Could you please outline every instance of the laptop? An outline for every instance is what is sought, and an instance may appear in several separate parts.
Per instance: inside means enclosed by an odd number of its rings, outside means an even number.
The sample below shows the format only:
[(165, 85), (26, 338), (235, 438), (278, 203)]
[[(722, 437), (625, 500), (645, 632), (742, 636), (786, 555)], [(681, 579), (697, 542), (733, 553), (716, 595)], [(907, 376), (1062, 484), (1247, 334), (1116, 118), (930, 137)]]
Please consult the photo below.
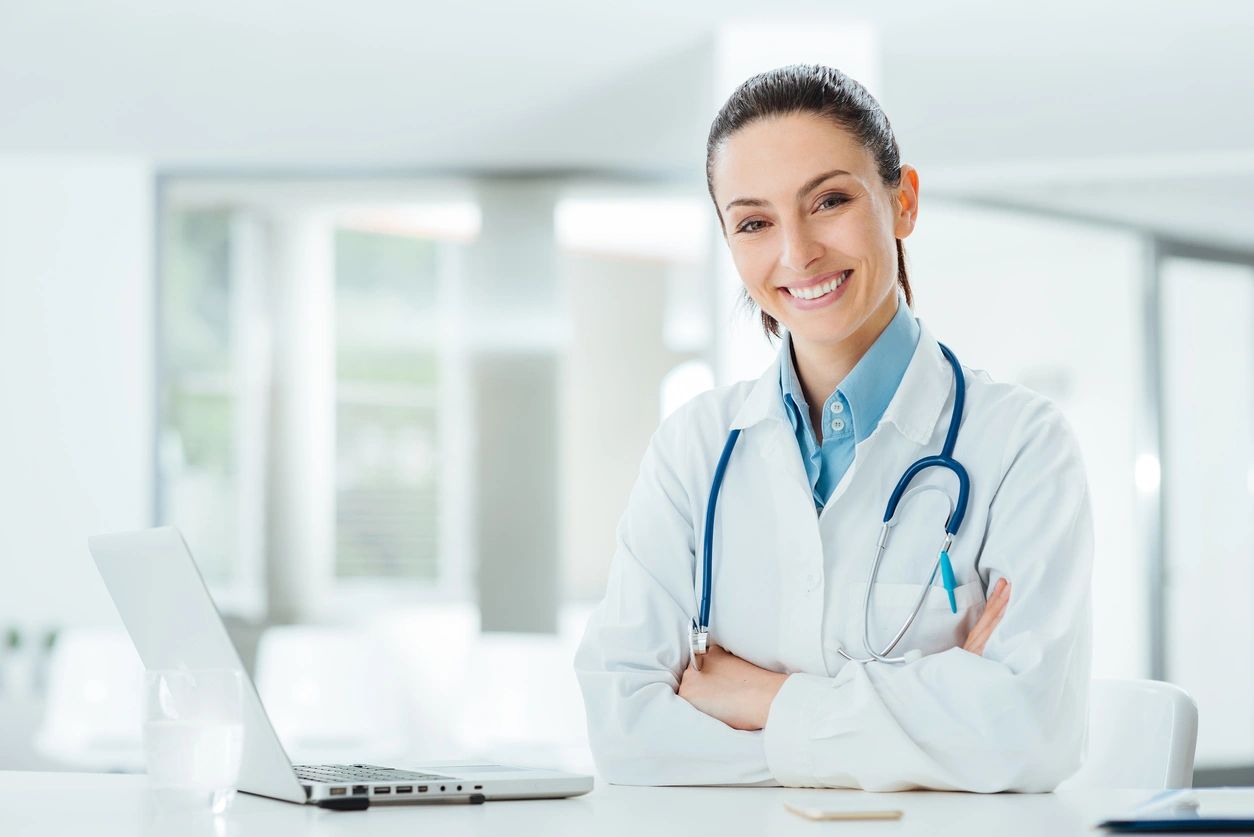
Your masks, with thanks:
[(231, 669), (241, 671), (244, 683), (243, 706), (244, 735), (239, 790), (284, 801), (338, 809), (358, 809), (381, 803), (392, 805), (431, 802), (481, 803), (487, 800), (571, 797), (589, 792), (594, 784), (591, 776), (539, 769), (472, 762), (440, 762), (404, 768), (363, 764), (292, 765), (265, 711), (255, 687), (245, 670), (181, 533), (172, 526), (134, 532), (97, 535), (89, 538), (89, 548), (113, 601), (146, 669)]

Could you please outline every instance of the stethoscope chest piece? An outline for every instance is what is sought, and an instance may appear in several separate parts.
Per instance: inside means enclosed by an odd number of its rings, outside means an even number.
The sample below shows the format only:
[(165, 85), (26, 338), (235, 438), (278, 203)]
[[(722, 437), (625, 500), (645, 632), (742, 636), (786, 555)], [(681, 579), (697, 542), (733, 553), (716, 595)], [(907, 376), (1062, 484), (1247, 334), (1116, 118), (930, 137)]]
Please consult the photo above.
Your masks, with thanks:
[(690, 634), (690, 643), (691, 659), (693, 667), (699, 671), (702, 669), (703, 657), (707, 653), (708, 647), (709, 632), (708, 629), (703, 629), (694, 624), (691, 629)]

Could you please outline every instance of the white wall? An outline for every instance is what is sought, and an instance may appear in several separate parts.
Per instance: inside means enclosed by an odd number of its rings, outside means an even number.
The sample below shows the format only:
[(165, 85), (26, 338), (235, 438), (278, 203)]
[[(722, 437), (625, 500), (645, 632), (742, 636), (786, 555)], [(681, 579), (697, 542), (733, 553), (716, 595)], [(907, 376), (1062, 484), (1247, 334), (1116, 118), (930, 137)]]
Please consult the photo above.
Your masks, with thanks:
[(690, 355), (669, 350), (664, 339), (668, 264), (658, 261), (569, 252), (564, 260), (572, 318), (573, 338), (565, 357), (561, 392), (562, 430), (561, 465), (563, 574), (564, 598), (575, 601), (599, 600), (604, 594), (610, 560), (616, 545), (616, 531), (650, 439), (658, 425), (662, 377)]
[(1138, 530), (1133, 474), (1143, 383), (1142, 326), (1138, 292), (1142, 266), (1140, 241), (1133, 235), (1090, 226), (1032, 218), (990, 210), (935, 203), (926, 205), (915, 233), (905, 242), (917, 317), (969, 367), (987, 370), (994, 379), (1025, 384), (1053, 399), (1067, 416), (1077, 435), (1088, 473), (1095, 521), (1094, 677), (1145, 677), (1149, 670), (1148, 576), (1145, 541)]
[(1203, 768), (1254, 764), (1254, 621), (1249, 602), (1254, 586), (1254, 562), (1250, 561), (1254, 532), (1254, 390), (1254, 337), (1249, 324), (1254, 311), (1254, 269), (1171, 257), (1165, 260), (1162, 274), (1163, 444), (1162, 472), (1165, 501), (1165, 658), (1167, 678), (1185, 688), (1198, 702), (1199, 724), (1196, 760)]
[(0, 624), (37, 628), (116, 621), (116, 615), (85, 546), (89, 533), (150, 525), (153, 398), (152, 179), (149, 167), (133, 159), (0, 155), (0, 384), (4, 390), (0, 432)]

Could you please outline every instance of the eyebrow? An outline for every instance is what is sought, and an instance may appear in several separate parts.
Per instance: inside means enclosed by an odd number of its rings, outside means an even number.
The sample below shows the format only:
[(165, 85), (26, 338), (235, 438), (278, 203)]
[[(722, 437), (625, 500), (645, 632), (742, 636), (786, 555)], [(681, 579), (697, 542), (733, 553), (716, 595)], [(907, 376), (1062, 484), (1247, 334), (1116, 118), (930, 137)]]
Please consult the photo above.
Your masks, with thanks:
[[(837, 169), (815, 176), (808, 181), (797, 191), (797, 200), (800, 201), (809, 192), (828, 179), (840, 175), (851, 175), (848, 171)], [(749, 206), (763, 206), (770, 203), (764, 200), (753, 198), (738, 198), (727, 203), (723, 211), (728, 211), (734, 206), (742, 205)]]

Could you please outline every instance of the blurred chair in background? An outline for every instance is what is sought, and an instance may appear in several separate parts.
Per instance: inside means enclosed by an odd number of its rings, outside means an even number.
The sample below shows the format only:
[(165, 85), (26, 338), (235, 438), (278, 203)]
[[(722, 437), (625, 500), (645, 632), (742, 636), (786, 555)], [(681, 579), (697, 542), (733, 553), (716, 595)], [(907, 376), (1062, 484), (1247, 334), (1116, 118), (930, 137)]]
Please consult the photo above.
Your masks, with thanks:
[(479, 636), (479, 610), (472, 603), (427, 603), (411, 608), (398, 608), (376, 614), (368, 624), (368, 630), (387, 652), (385, 674), (404, 696), (404, 708), (411, 737), (409, 759), (416, 762), (438, 759), (473, 758), (465, 749), (464, 730), (466, 724), (465, 685), (469, 659)]
[[(265, 628), (257, 645), (255, 682), (270, 718), (291, 759), (299, 763), (371, 762), (401, 765), (439, 759), (486, 759), (582, 770), (591, 770), (581, 697), (571, 663), (590, 607), (564, 608), (558, 634), (480, 633), (477, 607), (468, 603), (440, 603), (380, 612), (354, 626), (289, 625)], [(79, 770), (143, 771), (142, 737), (143, 667), (124, 628), (69, 629), (58, 638), (47, 667), (48, 691), (44, 716), (35, 738), (35, 753), (52, 766)]]
[(293, 762), (306, 764), (367, 762), (394, 764), (410, 750), (410, 735), (399, 689), (389, 670), (396, 667), (379, 635), (356, 628), (295, 625), (269, 628), (262, 634), (256, 654), (256, 687), (279, 737)]
[(510, 763), (584, 769), (589, 765), (583, 704), (572, 664), (576, 646), (561, 635), (491, 632), (480, 635), (470, 656), (461, 715), (467, 753)]
[(117, 627), (68, 629), (62, 633), (52, 651), (47, 670), (47, 698), (43, 721), (35, 737), (35, 749), (40, 755), (65, 767), (85, 770), (137, 772), (143, 769), (142, 719), (144, 672), (142, 664), (125, 629)]

